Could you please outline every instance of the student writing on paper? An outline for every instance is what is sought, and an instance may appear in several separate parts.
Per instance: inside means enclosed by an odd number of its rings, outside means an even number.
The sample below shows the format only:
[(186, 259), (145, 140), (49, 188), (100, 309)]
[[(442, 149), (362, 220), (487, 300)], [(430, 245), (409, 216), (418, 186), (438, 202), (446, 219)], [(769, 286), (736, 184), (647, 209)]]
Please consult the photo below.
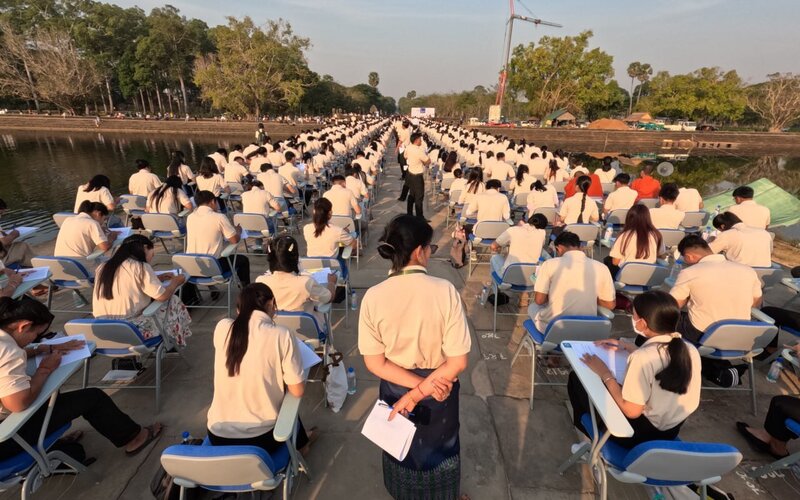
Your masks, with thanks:
[[(24, 411), (36, 399), (50, 374), (59, 367), (63, 351), (82, 348), (84, 343), (73, 341), (57, 345), (40, 345), (35, 348), (25, 348), (39, 336), (48, 330), (54, 318), (46, 306), (35, 300), (14, 301), (8, 298), (0, 298), (0, 421), (12, 413)], [(60, 393), (54, 405), (48, 428), (50, 433), (79, 417), (86, 419), (93, 428), (119, 448), (124, 448), (128, 456), (139, 452), (160, 435), (162, 427), (159, 422), (143, 428), (120, 410), (105, 392), (96, 387)], [(28, 419), (18, 432), (23, 439), (35, 448), (48, 407), (46, 403)], [(22, 449), (12, 438), (0, 443), (0, 460), (5, 460), (22, 453)], [(32, 376), (26, 375), (26, 359), (38, 354), (45, 354), (44, 358)], [(80, 439), (80, 433), (73, 433), (71, 440)]]
[(54, 251), (54, 256), (80, 259), (82, 264), (93, 267), (95, 263), (91, 263), (85, 259), (97, 249), (108, 251), (117, 237), (117, 232), (104, 230), (109, 213), (105, 205), (99, 202), (92, 202), (87, 200), (81, 203), (78, 215), (65, 219), (57, 235)]
[[(273, 294), (269, 287), (261, 283), (254, 283), (244, 287), (238, 298), (236, 319), (221, 319), (213, 333), (214, 355), (214, 396), (207, 415), (208, 438), (212, 445), (248, 445), (260, 447), (272, 454), (285, 445), (274, 440), (273, 431), (286, 391), (299, 398), (303, 395), (305, 383), (301, 356), (293, 334), (286, 328), (273, 322), (277, 308)], [(296, 448), (305, 455), (318, 434), (314, 428), (307, 433), (299, 420), (296, 435)]]
[(424, 498), (433, 486), (440, 494), (439, 498), (456, 499), (460, 494), (459, 392), (458, 375), (466, 369), (471, 342), (461, 297), (453, 284), (446, 280), (429, 276), (426, 269), (431, 256), (432, 227), (421, 217), (402, 215), (395, 218), (387, 225), (378, 247), (379, 255), (391, 262), (391, 273), (388, 279), (369, 289), (364, 295), (359, 318), (358, 345), (368, 370), (381, 379), (379, 398), (394, 407), (391, 414), (413, 412), (410, 418), (417, 426), (414, 442), (402, 463), (384, 452), (383, 459), (384, 485), (394, 498)]
[(267, 257), (270, 271), (258, 277), (255, 281), (267, 285), (273, 292), (279, 311), (305, 312), (315, 316), (318, 324), (322, 329), (326, 323), (324, 315), (316, 310), (316, 306), (330, 303), (335, 293), (337, 278), (335, 274), (329, 274), (327, 280), (327, 287), (320, 284), (311, 276), (299, 274), (299, 245), (293, 237), (285, 235), (271, 241)]
[[(185, 192), (180, 177), (176, 176), (171, 176), (166, 179), (166, 182), (154, 190), (148, 197), (145, 210), (149, 213), (156, 213), (177, 215), (185, 210), (191, 211), (193, 207), (191, 202)], [(179, 226), (183, 227), (185, 225), (183, 221), (179, 219)]]
[[(191, 317), (181, 300), (175, 295), (175, 291), (185, 282), (185, 276), (181, 274), (174, 276), (167, 274), (157, 276), (151, 265), (155, 252), (153, 244), (148, 238), (142, 235), (132, 235), (125, 239), (110, 259), (98, 268), (93, 294), (93, 314), (96, 318), (123, 319), (135, 324), (145, 339), (161, 335), (160, 324), (177, 345), (185, 345), (187, 337), (191, 336)], [(141, 313), (154, 300), (163, 303), (154, 316), (145, 316)]]
[(303, 229), (303, 233), (307, 248), (307, 257), (324, 257), (328, 258), (335, 257), (339, 262), (344, 280), (348, 275), (348, 268), (347, 263), (341, 256), (343, 248), (350, 245), (353, 250), (357, 249), (358, 242), (347, 229), (330, 223), (333, 213), (333, 204), (326, 198), (320, 198), (315, 202), (313, 210), (312, 223), (305, 225)]
[[(614, 375), (598, 356), (586, 354), (581, 360), (599, 376), (634, 430), (633, 436), (628, 438), (609, 437), (627, 449), (651, 440), (672, 440), (676, 438), (683, 423), (699, 407), (701, 384), (701, 365), (699, 353), (695, 347), (681, 338), (676, 329), (680, 312), (675, 299), (663, 291), (651, 291), (636, 297), (633, 302), (632, 326), (635, 332), (647, 339), (641, 347), (622, 340), (610, 339), (597, 342), (600, 346), (610, 349), (625, 349), (629, 351), (627, 372), (623, 384), (619, 384)], [(590, 412), (590, 400), (577, 375), (573, 372), (569, 376), (568, 391), (576, 428), (588, 435), (587, 430), (582, 426), (581, 418)]]
[[(31, 267), (31, 260), (34, 256), (32, 249), (27, 243), (17, 240), (20, 236), (20, 232), (14, 229), (6, 230), (0, 227), (0, 260), (6, 267), (14, 265), (19, 265), (23, 267)], [(0, 198), (0, 219), (4, 214), (8, 208), (5, 201)]]

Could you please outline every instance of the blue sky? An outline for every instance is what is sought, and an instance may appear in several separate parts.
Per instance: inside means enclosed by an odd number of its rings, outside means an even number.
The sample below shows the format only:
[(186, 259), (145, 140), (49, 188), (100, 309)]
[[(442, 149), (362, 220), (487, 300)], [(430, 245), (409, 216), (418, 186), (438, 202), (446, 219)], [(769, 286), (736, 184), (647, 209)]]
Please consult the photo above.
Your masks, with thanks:
[[(456, 91), (495, 83), (501, 66), (505, 23), (508, 13), (508, 0), (230, 0), (224, 3), (205, 0), (170, 0), (185, 16), (200, 18), (210, 25), (223, 24), (226, 16), (251, 16), (257, 23), (280, 17), (290, 21), (296, 33), (310, 38), (313, 45), (307, 55), (311, 69), (320, 74), (329, 74), (345, 85), (366, 82), (369, 71), (380, 73), (380, 91), (397, 98), (413, 89), (419, 93)], [(668, 1), (626, 0), (563, 0), (556, 2), (522, 0), (537, 17), (565, 25), (559, 29), (515, 23), (514, 45), (538, 40), (543, 35), (566, 36), (591, 28), (595, 34), (591, 42), (613, 56), (616, 78), (625, 89), (630, 83), (625, 71), (631, 61), (649, 62), (656, 71), (687, 72), (703, 66), (718, 66), (724, 69), (736, 69), (745, 80), (753, 83), (764, 80), (766, 73), (800, 71), (800, 0), (672, 0)], [(137, 5), (147, 11), (166, 2), (155, 0), (118, 0), (111, 2), (125, 7)], [(517, 12), (526, 16), (531, 14), (517, 3)]]

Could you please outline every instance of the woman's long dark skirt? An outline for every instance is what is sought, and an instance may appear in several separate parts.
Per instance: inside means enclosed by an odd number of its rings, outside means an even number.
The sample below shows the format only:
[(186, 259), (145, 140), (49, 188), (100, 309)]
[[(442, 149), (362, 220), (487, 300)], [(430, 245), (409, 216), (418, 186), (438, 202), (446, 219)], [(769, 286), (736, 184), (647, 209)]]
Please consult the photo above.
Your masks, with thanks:
[[(409, 419), (415, 423), (417, 429), (410, 450), (402, 463), (384, 452), (383, 461), (384, 484), (390, 495), (397, 500), (423, 499), (428, 500), (449, 500), (459, 498), (460, 494), (459, 382), (455, 382), (449, 397), (443, 402), (438, 402), (429, 397), (418, 403)], [(382, 380), (380, 386), (380, 398), (385, 402), (392, 405), (409, 390)], [(412, 370), (417, 374), (425, 378), (433, 370)]]

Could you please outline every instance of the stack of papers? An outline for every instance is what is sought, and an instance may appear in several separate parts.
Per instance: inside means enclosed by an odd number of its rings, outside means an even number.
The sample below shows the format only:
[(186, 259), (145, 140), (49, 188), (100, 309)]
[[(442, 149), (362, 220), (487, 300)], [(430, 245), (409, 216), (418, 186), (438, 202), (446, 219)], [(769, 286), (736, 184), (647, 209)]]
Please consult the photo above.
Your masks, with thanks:
[(21, 226), (14, 229), (19, 232), (18, 240), (21, 240), (30, 236), (36, 232), (40, 228), (36, 227), (33, 227)]
[(19, 273), (22, 277), (24, 282), (41, 282), (49, 278), (49, 268), (45, 267), (36, 267), (32, 268), (23, 270)]
[[(62, 357), (60, 367), (91, 357), (91, 353), (87, 345), (84, 344), (82, 348), (66, 352)], [(46, 345), (56, 345), (65, 343), (74, 340), (85, 341), (85, 336), (81, 335), (74, 335), (42, 340), (41, 344)], [(36, 356), (35, 362), (37, 368), (46, 355), (41, 354)]]
[(570, 342), (571, 346), (576, 354), (581, 357), (585, 354), (592, 354), (598, 356), (606, 365), (611, 371), (620, 385), (623, 383), (627, 369), (627, 360), (629, 353), (623, 349), (612, 350), (597, 346), (592, 342)]
[(362, 429), (362, 434), (375, 444), (399, 461), (403, 461), (407, 455), (412, 443), (416, 430), (416, 425), (398, 413), (392, 421), (387, 420), (391, 412), (391, 407), (383, 401), (377, 400)]
[(299, 339), (300, 338), (295, 337), (297, 348), (300, 352), (302, 365), (304, 371), (307, 371), (314, 366), (320, 363), (322, 360), (309, 345)]

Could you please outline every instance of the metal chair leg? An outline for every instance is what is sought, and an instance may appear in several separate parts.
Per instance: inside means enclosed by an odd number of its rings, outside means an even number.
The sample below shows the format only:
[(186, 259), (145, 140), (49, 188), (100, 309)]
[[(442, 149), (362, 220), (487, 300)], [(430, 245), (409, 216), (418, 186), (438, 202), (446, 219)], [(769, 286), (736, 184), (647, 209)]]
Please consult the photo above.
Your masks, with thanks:
[(537, 350), (534, 345), (531, 350), (531, 379), (530, 396), (529, 403), (530, 411), (534, 410), (533, 409), (534, 394), (535, 384), (536, 362), (537, 358)]

